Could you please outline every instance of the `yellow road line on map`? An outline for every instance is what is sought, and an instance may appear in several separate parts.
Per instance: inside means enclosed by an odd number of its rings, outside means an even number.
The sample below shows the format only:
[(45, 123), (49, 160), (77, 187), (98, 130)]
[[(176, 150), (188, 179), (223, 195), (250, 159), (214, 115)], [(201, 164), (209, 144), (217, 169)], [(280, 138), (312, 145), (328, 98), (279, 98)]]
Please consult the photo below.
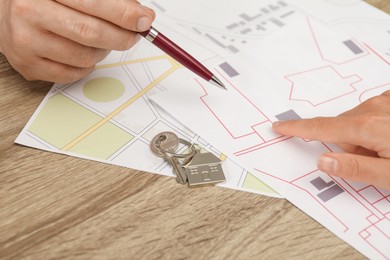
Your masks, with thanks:
[(162, 56), (158, 56), (143, 58), (139, 59), (120, 62), (109, 64), (99, 65), (94, 68), (97, 69), (104, 69), (109, 68), (116, 67), (124, 65), (139, 63), (151, 61), (166, 59), (169, 59), (172, 63), (172, 59), (170, 56), (166, 55), (160, 55)]
[(95, 131), (117, 115), (126, 108), (141, 97), (159, 83), (180, 67), (177, 63), (170, 58), (169, 59), (172, 64), (172, 68), (167, 71), (150, 84), (120, 106), (100, 121), (87, 130), (82, 134), (68, 144), (61, 149), (65, 151), (66, 151), (70, 149), (80, 142)]

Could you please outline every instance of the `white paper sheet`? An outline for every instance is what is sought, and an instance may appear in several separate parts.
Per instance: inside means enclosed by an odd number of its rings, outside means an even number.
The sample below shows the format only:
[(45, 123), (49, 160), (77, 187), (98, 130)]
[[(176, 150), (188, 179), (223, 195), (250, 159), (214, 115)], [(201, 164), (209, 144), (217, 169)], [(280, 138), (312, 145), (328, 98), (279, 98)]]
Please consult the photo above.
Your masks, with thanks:
[[(214, 144), (215, 138), (222, 121), (217, 124), (217, 129), (211, 126), (205, 136), (195, 134), (197, 127), (188, 129), (148, 101), (149, 97), (169, 88), (174, 92), (176, 87), (185, 89), (186, 96), (209, 93), (204, 98), (204, 105), (209, 104), (211, 109), (217, 109), (212, 97), (215, 87), (205, 86), (201, 80), (184, 83), (184, 79), (194, 76), (186, 70), (178, 69), (168, 76), (158, 79), (173, 66), (169, 59), (147, 42), (142, 42), (130, 52), (113, 52), (94, 73), (82, 81), (67, 85), (55, 85), (18, 138), (17, 142), (41, 149), (163, 174), (171, 175), (171, 169), (159, 159), (153, 156), (148, 149), (148, 142), (157, 131), (171, 129), (184, 138), (198, 142), (220, 156), (223, 145), (217, 149), (204, 139), (210, 140)], [(279, 79), (264, 87), (266, 91), (261, 104), (251, 104), (243, 93), (239, 94), (243, 111), (250, 111), (257, 105), (255, 116), (244, 118), (241, 113), (236, 113), (242, 124), (259, 123), (242, 131), (234, 123), (223, 126), (224, 131), (233, 127), (229, 136), (237, 141), (231, 148), (247, 148), (232, 156), (240, 157), (241, 163), (247, 164), (246, 155), (252, 151), (266, 151), (258, 158), (262, 165), (252, 175), (230, 159), (223, 163), (228, 178), (227, 187), (274, 195), (259, 181), (260, 177), (268, 180), (281, 190), (289, 194), (291, 200), (334, 232), (373, 258), (389, 258), (387, 248), (382, 248), (388, 244), (389, 194), (373, 187), (329, 178), (315, 171), (313, 160), (305, 161), (307, 165), (303, 169), (295, 167), (298, 162), (328, 149), (322, 145), (301, 140), (282, 140), (283, 149), (293, 150), (294, 157), (278, 159), (267, 151), (275, 149), (279, 155), (278, 137), (271, 132), (267, 120), (275, 120), (276, 112), (288, 117), (296, 115), (305, 116), (315, 115), (318, 111), (307, 110), (310, 101), (299, 101), (306, 92), (295, 92), (290, 102), (295, 102), (293, 113), (288, 102), (280, 104), (279, 111), (275, 111), (266, 105), (274, 99), (281, 101), (270, 86), (277, 85), (284, 80)], [(370, 57), (376, 55), (388, 64), (390, 53), (390, 20), (387, 15), (359, 0), (334, 1), (330, 0), (280, 0), (260, 1), (254, 0), (225, 2), (221, 0), (177, 0), (151, 1), (141, 1), (158, 11), (155, 27), (177, 42), (197, 58), (209, 64), (246, 50), (254, 44), (260, 44), (264, 39), (290, 25), (303, 14), (313, 20), (317, 20), (341, 32), (356, 36), (359, 40), (348, 38)], [(111, 84), (116, 85), (116, 91), (111, 95), (112, 101), (92, 102), (90, 98), (99, 100), (99, 96), (93, 95), (87, 98), (83, 92), (85, 85), (99, 85), (112, 79)], [(59, 103), (78, 112), (83, 116), (64, 115), (55, 130), (50, 123), (46, 127), (36, 120), (40, 115), (44, 119), (51, 110), (50, 105), (58, 109)], [(340, 207), (346, 208), (342, 203), (334, 203), (332, 198), (326, 204), (319, 199), (320, 194), (336, 194), (341, 186), (345, 191), (335, 198), (346, 197), (349, 204), (359, 218), (354, 221), (340, 213)], [(338, 71), (342, 64), (334, 65), (337, 70), (327, 67), (313, 76), (342, 73), (343, 77), (334, 79), (353, 87), (362, 83), (347, 70)], [(90, 142), (77, 146), (76, 138), (92, 127), (94, 123), (104, 123), (108, 115), (114, 116), (105, 123), (102, 131), (95, 131)], [(276, 161), (281, 171), (295, 169), (292, 174), (279, 179), (268, 175), (264, 167)], [(112, 149), (102, 149), (93, 156), (90, 151), (99, 151), (96, 147), (96, 138), (115, 135), (116, 152), (111, 142), (107, 142)], [(240, 55), (238, 61), (230, 58), (227, 64), (249, 80), (260, 71), (252, 69), (240, 70)], [(271, 65), (264, 57), (260, 57), (261, 64), (253, 63), (268, 72), (264, 80), (278, 78), (277, 74), (273, 76)], [(241, 140), (252, 140), (260, 132), (263, 144), (249, 149)], [(378, 82), (377, 87), (362, 93), (360, 100), (379, 93), (386, 87)], [(291, 80), (298, 80), (299, 71), (305, 78), (300, 78), (302, 85), (310, 83), (302, 72), (297, 69), (289, 74)], [(279, 59), (284, 51), (294, 52), (302, 47), (286, 46), (286, 42), (278, 42), (286, 48), (275, 56)], [(326, 100), (311, 99), (312, 107), (320, 108)], [(119, 99), (130, 105), (119, 112)], [(301, 174), (300, 169), (304, 172), (314, 171), (305, 177), (290, 179)], [(184, 100), (172, 99), (180, 107), (187, 105)], [(295, 154), (297, 146), (311, 149)], [(223, 69), (217, 67), (215, 71), (228, 78)], [(300, 201), (311, 201), (308, 211)], [(234, 76), (235, 71), (224, 66), (225, 71)], [(36, 122), (35, 128), (40, 134), (32, 134), (31, 127)], [(119, 97), (121, 82), (124, 86), (124, 93)], [(314, 182), (307, 187), (307, 178), (313, 178)], [(286, 63), (286, 69), (291, 67), (296, 64)], [(275, 145), (267, 146), (274, 138)], [(248, 60), (255, 58), (242, 54)], [(339, 110), (350, 108), (346, 104)], [(86, 116), (89, 120), (89, 125), (84, 122)], [(71, 130), (70, 135), (62, 130)], [(235, 79), (228, 79), (235, 85)], [(67, 145), (68, 151), (62, 150)], [(284, 83), (290, 79), (286, 77)], [(232, 96), (233, 101), (238, 101)]]
[(336, 147), (319, 142), (280, 136), (271, 131), (271, 123), (277, 120), (336, 115), (357, 105), (365, 100), (390, 88), (390, 65), (382, 53), (371, 45), (348, 35), (337, 33), (333, 30), (307, 17), (302, 17), (270, 36), (261, 43), (251, 44), (223, 63), (217, 63), (213, 70), (228, 86), (228, 91), (206, 87), (202, 81), (191, 79), (185, 82), (186, 88), (180, 87), (172, 83), (164, 93), (154, 96), (153, 100), (180, 121), (223, 151), (232, 159), (276, 189), (281, 194), (312, 217), (367, 256), (374, 259), (390, 259), (390, 191), (359, 183), (355, 183), (329, 176), (319, 171), (316, 166), (316, 159), (321, 153), (336, 150)]
[[(171, 167), (161, 158), (155, 156), (150, 152), (149, 144), (152, 138), (158, 133), (164, 131), (173, 131), (180, 137), (198, 144), (208, 151), (212, 152), (224, 161), (222, 165), (227, 181), (218, 185), (224, 187), (241, 190), (274, 197), (282, 197), (269, 186), (228, 158), (220, 151), (167, 114), (149, 101), (149, 97), (165, 89), (168, 79), (175, 81), (181, 81), (194, 75), (181, 66), (146, 40), (142, 40), (139, 44), (129, 51), (111, 53), (104, 61), (99, 64), (94, 72), (83, 79), (72, 84), (55, 84), (16, 140), (17, 143), (45, 150), (155, 173), (173, 176)], [(179, 41), (182, 45), (189, 46), (192, 54), (202, 60), (222, 59), (213, 52), (198, 45), (203, 39), (188, 39), (173, 31), (169, 35)], [(156, 23), (158, 29), (165, 31), (169, 30), (162, 24)], [(182, 147), (180, 151), (184, 151), (187, 147)]]
[(143, 1), (158, 13), (157, 17), (164, 16), (172, 18), (176, 23), (175, 29), (180, 29), (190, 37), (194, 34), (201, 37), (209, 42), (209, 47), (220, 51), (223, 57), (226, 53), (237, 53), (246, 48), (248, 43), (259, 42), (273, 33), (289, 24), (297, 17), (302, 15), (321, 22), (336, 30), (356, 37), (361, 40), (370, 42), (374, 47), (384, 53), (386, 59), (390, 60), (390, 19), (388, 15), (361, 0), (345, 0), (341, 1), (331, 0), (246, 0), (245, 2), (231, 1), (227, 5), (225, 0), (189, 0), (185, 1), (171, 0), (158, 1), (154, 0)]

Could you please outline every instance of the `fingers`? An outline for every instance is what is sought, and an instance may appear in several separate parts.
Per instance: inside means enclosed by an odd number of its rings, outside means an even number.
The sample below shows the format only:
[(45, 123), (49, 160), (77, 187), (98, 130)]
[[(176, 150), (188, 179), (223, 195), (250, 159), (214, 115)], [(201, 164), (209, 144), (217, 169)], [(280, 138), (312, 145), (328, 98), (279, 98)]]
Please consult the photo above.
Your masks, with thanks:
[(317, 165), (320, 170), (326, 173), (343, 178), (354, 181), (369, 183), (381, 188), (390, 189), (390, 173), (388, 169), (390, 169), (390, 159), (368, 157), (344, 153), (329, 153), (321, 156), (318, 160)]
[(142, 32), (147, 30), (150, 28), (151, 24), (155, 17), (154, 11), (149, 8), (142, 5), (138, 2), (133, 0), (116, 0), (114, 5), (112, 1), (102, 0), (89, 1), (69, 0), (57, 0), (57, 2), (72, 8), (79, 11), (108, 21), (120, 27), (133, 31)]
[[(138, 34), (118, 26), (114, 24), (94, 16), (89, 15), (78, 11), (53, 1), (46, 1), (44, 9), (36, 5), (34, 12), (38, 14), (31, 18), (39, 27), (46, 31), (48, 31), (84, 45), (97, 48), (116, 50), (124, 50), (129, 48), (135, 44), (140, 37)], [(88, 1), (80, 1), (84, 3)]]
[(79, 79), (90, 72), (96, 63), (106, 57), (110, 50), (125, 50), (135, 44), (140, 37), (135, 31), (144, 31), (149, 28), (156, 15), (151, 9), (144, 7), (134, 0), (117, 0), (113, 1), (93, 0), (38, 0), (32, 1), (24, 0), (4, 1), (0, 13), (0, 26), (3, 32), (0, 36), (0, 51), (4, 53), (12, 66), (26, 78), (32, 80), (36, 79), (60, 82), (67, 82)]
[(390, 98), (390, 90), (386, 90), (388, 91), (385, 91), (380, 95), (385, 96), (389, 98)]
[(390, 148), (387, 141), (390, 140), (390, 92), (386, 91), (382, 95), (369, 99), (358, 106), (336, 117), (319, 117), (311, 119), (296, 120), (276, 122), (273, 125), (274, 131), (280, 134), (290, 136), (297, 136), (303, 138), (338, 144), (342, 148), (349, 152), (377, 157), (390, 158)]
[[(36, 64), (46, 67), (47, 69), (46, 71), (38, 70), (34, 74), (37, 78), (41, 80), (54, 82), (61, 83), (67, 83), (76, 81), (84, 77), (92, 72), (95, 68), (95, 66), (88, 67), (84, 68), (69, 66), (68, 65), (55, 62), (46, 59), (42, 59)], [(36, 70), (34, 67), (33, 70)]]
[(82, 68), (70, 66), (65, 64), (63, 64), (46, 59), (42, 58), (35, 58), (33, 62), (28, 62), (24, 61), (23, 63), (19, 61), (19, 65), (14, 67), (14, 62), (18, 63), (18, 61), (13, 59), (9, 60), (10, 64), (27, 80), (41, 80), (51, 82), (63, 83), (67, 83), (75, 81), (80, 79), (84, 77), (93, 71), (95, 67)]
[(273, 130), (280, 134), (290, 136), (297, 136), (302, 138), (338, 144), (345, 143), (357, 146), (361, 146), (367, 149), (377, 151), (379, 152), (384, 143), (390, 138), (390, 131), (389, 118), (385, 117), (369, 115), (360, 115), (356, 116), (325, 117), (319, 117), (311, 119), (296, 120), (275, 122), (273, 125)]
[(370, 98), (354, 108), (341, 114), (342, 115), (347, 115), (345, 116), (351, 115), (366, 114), (366, 115), (379, 114), (377, 113), (384, 114), (390, 114), (390, 108), (389, 104), (390, 100), (390, 91), (386, 91), (381, 94), (381, 95)]
[[(359, 139), (359, 135), (356, 131), (354, 126), (356, 123), (352, 120), (350, 120), (346, 117), (336, 117), (332, 118), (320, 117), (310, 119), (294, 120), (274, 122), (273, 126), (273, 130), (278, 133), (283, 135), (292, 136), (297, 136), (302, 138), (314, 140), (318, 140), (326, 142), (338, 143), (343, 142), (350, 143), (356, 143)], [(354, 140), (353, 142), (350, 140)]]
[(341, 148), (346, 152), (359, 155), (374, 157), (379, 157), (377, 152), (372, 150), (367, 149), (363, 147), (349, 144), (345, 143), (338, 143), (337, 145)]
[(18, 23), (14, 24), (7, 38), (8, 42), (5, 55), (12, 66), (25, 78), (29, 80), (44, 80), (54, 82), (69, 82), (77, 80), (91, 72), (97, 62), (101, 61), (108, 55), (109, 51), (85, 46), (57, 35), (39, 30), (22, 19)]
[[(33, 42), (31, 47), (36, 50), (36, 55), (39, 57), (45, 58), (56, 62), (75, 67), (86, 68), (93, 67), (97, 63), (104, 59), (109, 53), (109, 50), (95, 48), (86, 46), (80, 44), (69, 40), (60, 36), (49, 33), (42, 33), (41, 37), (38, 38)], [(49, 42), (51, 44), (44, 44)]]

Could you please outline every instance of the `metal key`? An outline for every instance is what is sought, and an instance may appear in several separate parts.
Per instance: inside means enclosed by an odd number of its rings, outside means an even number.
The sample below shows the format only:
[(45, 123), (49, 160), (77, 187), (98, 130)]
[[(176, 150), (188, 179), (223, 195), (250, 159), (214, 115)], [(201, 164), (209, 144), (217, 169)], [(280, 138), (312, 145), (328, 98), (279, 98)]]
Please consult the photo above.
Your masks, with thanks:
[(177, 182), (181, 184), (186, 184), (187, 182), (187, 177), (185, 172), (178, 158), (172, 156), (166, 155), (165, 154), (164, 159), (172, 166), (174, 173), (175, 173)]
[(163, 158), (167, 163), (171, 165), (176, 176), (177, 182), (182, 184), (186, 184), (187, 178), (183, 170), (179, 160), (175, 157), (167, 154), (167, 153), (175, 153), (179, 145), (179, 139), (176, 134), (168, 131), (157, 134), (150, 143), (150, 147), (153, 153), (158, 156)]
[(175, 152), (179, 145), (179, 140), (178, 136), (174, 133), (172, 132), (166, 131), (158, 134), (153, 138), (150, 144), (151, 151), (157, 156), (160, 157), (164, 157), (164, 155), (162, 151), (167, 151), (173, 153)]

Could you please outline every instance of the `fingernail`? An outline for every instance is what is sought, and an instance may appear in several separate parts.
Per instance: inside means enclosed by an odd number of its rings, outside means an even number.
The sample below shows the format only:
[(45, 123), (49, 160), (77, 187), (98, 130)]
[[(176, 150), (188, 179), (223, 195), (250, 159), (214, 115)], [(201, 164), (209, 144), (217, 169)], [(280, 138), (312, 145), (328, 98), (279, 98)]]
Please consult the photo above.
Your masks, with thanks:
[(137, 30), (141, 31), (141, 32), (145, 31), (149, 29), (151, 25), (151, 21), (148, 17), (144, 16), (138, 19), (137, 26)]
[(317, 162), (317, 165), (319, 169), (320, 170), (327, 173), (332, 175), (336, 172), (337, 164), (337, 160), (331, 157), (325, 155), (321, 155), (323, 156), (320, 156)]
[(274, 126), (276, 126), (280, 124), (280, 121), (276, 121), (271, 124)]

